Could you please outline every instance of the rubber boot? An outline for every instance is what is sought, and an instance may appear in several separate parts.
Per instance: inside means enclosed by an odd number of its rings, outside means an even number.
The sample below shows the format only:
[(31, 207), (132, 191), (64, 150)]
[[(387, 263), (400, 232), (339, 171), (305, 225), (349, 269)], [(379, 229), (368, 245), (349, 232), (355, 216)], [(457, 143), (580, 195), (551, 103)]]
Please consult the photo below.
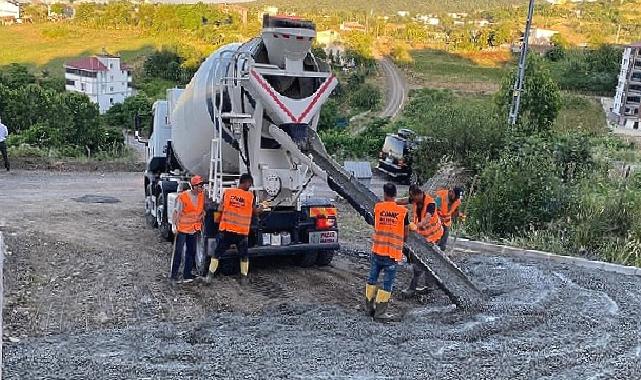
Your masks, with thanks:
[(240, 284), (243, 286), (248, 285), (249, 281), (248, 278), (249, 262), (247, 258), (243, 259), (245, 260), (241, 259), (240, 264), (240, 270), (241, 274), (240, 279)]
[(395, 321), (396, 317), (387, 313), (389, 302), (392, 293), (384, 290), (378, 290), (376, 297), (375, 305), (375, 309), (374, 320), (378, 322), (388, 322)]
[(407, 299), (414, 297), (416, 294), (416, 289), (422, 274), (423, 274), (422, 268), (419, 267), (418, 264), (412, 264), (413, 275), (408, 288), (401, 291), (402, 298)]
[(210, 264), (209, 269), (207, 275), (204, 280), (208, 284), (212, 282), (213, 277), (219, 265), (219, 260), (215, 258), (212, 258)]
[(375, 309), (374, 308), (374, 303), (377, 290), (377, 286), (368, 284), (366, 285), (365, 294), (365, 309), (368, 316), (373, 317)]

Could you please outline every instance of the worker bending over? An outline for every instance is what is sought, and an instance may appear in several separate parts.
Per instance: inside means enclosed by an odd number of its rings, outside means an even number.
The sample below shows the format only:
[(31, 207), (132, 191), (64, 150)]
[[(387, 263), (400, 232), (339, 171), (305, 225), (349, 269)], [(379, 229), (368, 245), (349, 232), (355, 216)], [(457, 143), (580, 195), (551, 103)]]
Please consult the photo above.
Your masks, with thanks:
[(460, 215), (461, 196), (462, 188), (456, 187), (452, 189), (442, 189), (436, 192), (436, 199), (437, 211), (443, 225), (443, 235), (438, 244), (442, 251), (446, 250), (449, 233), (453, 220)]
[[(418, 185), (412, 185), (409, 189), (409, 198), (398, 199), (397, 203), (403, 205), (410, 203), (412, 206), (412, 211), (413, 221), (410, 228), (425, 238), (428, 244), (437, 245), (443, 235), (443, 230), (442, 225), (437, 213), (435, 200), (421, 189)], [(417, 263), (412, 263), (413, 273), (412, 279), (408, 288), (402, 292), (403, 296), (410, 297), (414, 295), (418, 289), (419, 292), (426, 290), (426, 286), (418, 288), (419, 279), (424, 276), (425, 272), (424, 267)], [(428, 282), (426, 277), (425, 282)]]
[(244, 174), (240, 177), (238, 189), (226, 189), (223, 195), (221, 214), (217, 244), (214, 254), (209, 267), (208, 279), (210, 279), (216, 271), (219, 265), (219, 260), (225, 252), (232, 245), (236, 245), (237, 250), (240, 257), (241, 284), (245, 285), (248, 281), (249, 260), (248, 259), (248, 236), (253, 215), (260, 210), (254, 206), (254, 197), (253, 193), (249, 191), (253, 184), (253, 177), (248, 174)]
[[(374, 210), (374, 229), (370, 271), (365, 293), (366, 299), (366, 310), (369, 316), (373, 316), (376, 321), (385, 322), (394, 319), (387, 311), (396, 274), (397, 266), (402, 260), (404, 242), (408, 234), (409, 222), (407, 209), (396, 204), (395, 199), (397, 194), (396, 185), (387, 182), (384, 186), (384, 200), (376, 204)], [(381, 271), (385, 271), (382, 289), (377, 288), (378, 277)]]
[(176, 200), (176, 205), (173, 215), (173, 219), (177, 232), (175, 236), (174, 249), (171, 271), (171, 279), (175, 281), (177, 278), (183, 251), (184, 248), (185, 258), (183, 278), (183, 282), (191, 282), (196, 277), (191, 273), (195, 258), (197, 239), (197, 235), (202, 229), (205, 202), (203, 190), (203, 179), (199, 176), (195, 176), (190, 180), (191, 190), (182, 191), (178, 196)]

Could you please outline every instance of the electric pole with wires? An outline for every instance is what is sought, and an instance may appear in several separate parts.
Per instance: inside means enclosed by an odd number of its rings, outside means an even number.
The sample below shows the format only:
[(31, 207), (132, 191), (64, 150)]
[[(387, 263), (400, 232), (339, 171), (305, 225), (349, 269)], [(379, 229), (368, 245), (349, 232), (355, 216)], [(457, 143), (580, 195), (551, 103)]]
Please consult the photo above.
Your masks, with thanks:
[(520, 109), (521, 95), (523, 91), (529, 43), (529, 38), (533, 16), (534, 10), (534, 0), (530, 0), (526, 25), (520, 52), (518, 71), (517, 77), (513, 89), (511, 105), (510, 107), (509, 120), (510, 125), (514, 125), (517, 123)]

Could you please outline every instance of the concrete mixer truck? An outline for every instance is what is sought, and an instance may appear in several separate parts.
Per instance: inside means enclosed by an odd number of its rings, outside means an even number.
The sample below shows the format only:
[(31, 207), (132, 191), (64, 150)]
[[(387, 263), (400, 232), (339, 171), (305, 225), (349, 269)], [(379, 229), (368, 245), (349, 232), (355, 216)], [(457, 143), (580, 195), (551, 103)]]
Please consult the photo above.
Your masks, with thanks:
[[(249, 256), (295, 255), (302, 266), (328, 265), (339, 246), (336, 207), (326, 199), (303, 198), (302, 194), (315, 175), (343, 198), (369, 223), (373, 224), (373, 210), (378, 198), (372, 191), (348, 173), (329, 156), (316, 131), (320, 110), (337, 84), (336, 78), (322, 61), (315, 58), (310, 49), (316, 34), (314, 25), (310, 22), (294, 18), (264, 16), (262, 35), (243, 44), (230, 44), (221, 48), (206, 59), (185, 89), (169, 89), (166, 100), (157, 101), (153, 107), (153, 132), (146, 142), (147, 166), (144, 177), (145, 211), (148, 224), (158, 228), (163, 238), (171, 239), (173, 227), (172, 215), (178, 189), (189, 184), (190, 177), (198, 175), (208, 180), (208, 198), (203, 230), (199, 238), (196, 265), (203, 273), (206, 254), (213, 251), (218, 227), (217, 207), (226, 188), (235, 187), (240, 176), (247, 172), (254, 177), (253, 191), (258, 202), (267, 202), (272, 209), (253, 221), (250, 229)], [(413, 261), (424, 266), (434, 282), (458, 305), (476, 305), (481, 298), (480, 293), (461, 271), (437, 248), (427, 244), (421, 235), (410, 234), (403, 248)], [(238, 260), (224, 260), (236, 256), (232, 249), (221, 261), (220, 269), (225, 273), (235, 272)]]
[[(145, 210), (148, 224), (158, 228), (163, 238), (172, 239), (174, 203), (180, 188), (187, 185), (191, 176), (198, 175), (208, 180), (208, 198), (204, 229), (198, 245), (197, 266), (202, 265), (203, 255), (213, 251), (217, 229), (216, 208), (226, 188), (235, 187), (241, 174), (250, 173), (254, 178), (253, 191), (258, 202), (267, 202), (272, 208), (253, 222), (249, 242), (250, 256), (281, 255), (295, 255), (302, 266), (328, 265), (339, 246), (335, 206), (327, 199), (300, 197), (315, 174), (324, 174), (303, 151), (309, 132), (316, 129), (321, 108), (338, 82), (325, 63), (315, 58), (309, 49), (316, 35), (314, 23), (294, 18), (266, 16), (261, 36), (244, 43), (223, 46), (204, 61), (186, 88), (168, 90), (166, 100), (157, 100), (153, 106), (153, 131), (146, 143), (147, 166), (144, 178)], [(233, 271), (223, 258), (220, 265), (223, 272)], [(226, 260), (232, 264), (238, 260)]]

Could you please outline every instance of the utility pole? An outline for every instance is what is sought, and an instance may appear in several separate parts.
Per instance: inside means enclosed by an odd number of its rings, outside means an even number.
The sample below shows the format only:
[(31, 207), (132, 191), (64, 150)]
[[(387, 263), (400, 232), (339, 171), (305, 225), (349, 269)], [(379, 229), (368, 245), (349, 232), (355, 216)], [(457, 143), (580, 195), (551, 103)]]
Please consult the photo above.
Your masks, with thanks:
[(533, 16), (534, 10), (534, 0), (530, 0), (526, 26), (520, 53), (517, 79), (514, 84), (511, 104), (509, 116), (509, 121), (510, 125), (515, 125), (518, 119), (520, 107), (521, 97), (524, 85), (527, 56), (529, 44), (529, 38)]

